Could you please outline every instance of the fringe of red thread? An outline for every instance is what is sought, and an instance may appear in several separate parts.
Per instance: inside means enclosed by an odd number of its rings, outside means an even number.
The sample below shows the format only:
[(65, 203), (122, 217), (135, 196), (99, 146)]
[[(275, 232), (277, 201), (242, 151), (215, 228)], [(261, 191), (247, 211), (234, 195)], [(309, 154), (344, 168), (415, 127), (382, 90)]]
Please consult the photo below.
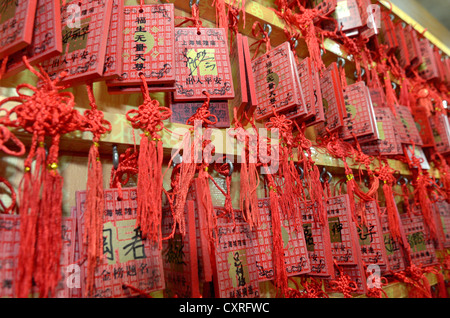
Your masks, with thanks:
[(99, 153), (97, 144), (93, 144), (90, 149), (88, 160), (87, 195), (86, 200), (85, 225), (86, 229), (85, 234), (85, 242), (88, 242), (87, 261), (87, 268), (86, 289), (88, 294), (92, 294), (94, 289), (95, 270), (100, 258), (103, 254), (103, 238), (102, 240), (104, 201), (103, 176), (102, 166), (99, 160)]

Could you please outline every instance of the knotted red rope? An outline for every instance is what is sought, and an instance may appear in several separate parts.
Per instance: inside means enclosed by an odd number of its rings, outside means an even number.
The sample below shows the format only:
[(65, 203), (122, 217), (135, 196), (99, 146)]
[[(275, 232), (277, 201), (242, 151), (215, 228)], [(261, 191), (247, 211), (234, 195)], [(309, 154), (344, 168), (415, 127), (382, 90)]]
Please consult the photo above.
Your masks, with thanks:
[(350, 276), (348, 274), (344, 273), (341, 267), (337, 264), (336, 260), (333, 261), (335, 265), (338, 270), (339, 274), (334, 280), (330, 281), (329, 285), (330, 289), (331, 290), (335, 292), (339, 292), (343, 294), (345, 298), (352, 298), (352, 292), (356, 292), (357, 288), (357, 286), (356, 282), (352, 281)]
[(262, 36), (261, 38), (250, 45), (250, 47), (255, 46), (256, 46), (255, 52), (252, 58), (253, 59), (255, 59), (259, 52), (261, 47), (261, 45), (265, 44), (265, 52), (269, 52), (271, 50), (271, 46), (270, 39), (268, 33), (269, 32), (266, 32), (264, 28), (259, 21), (255, 21), (252, 27), (252, 35), (256, 38), (260, 38), (258, 37)]
[[(329, 154), (342, 160), (347, 181), (347, 193), (349, 197), (353, 220), (357, 223), (357, 216), (360, 215), (361, 219), (365, 220), (364, 213), (365, 202), (375, 201), (374, 196), (378, 190), (374, 186), (377, 182), (373, 182), (371, 189), (366, 193), (361, 190), (356, 181), (352, 171), (347, 162), (347, 158), (352, 156), (355, 151), (351, 145), (340, 138), (334, 133), (333, 134), (329, 133), (325, 136), (317, 139), (318, 146), (327, 150)], [(355, 196), (360, 199), (359, 209), (355, 200)]]
[(120, 155), (119, 159), (119, 163), (117, 169), (112, 168), (111, 172), (110, 183), (110, 188), (117, 188), (119, 191), (119, 198), (122, 199), (122, 185), (126, 185), (129, 181), (130, 177), (138, 174), (138, 160), (139, 154), (134, 147), (130, 147), (124, 153)]
[[(33, 135), (29, 154), (25, 161), (25, 174), (22, 181), (19, 194), (20, 200), (19, 213), (21, 217), (21, 240), (16, 281), (16, 297), (27, 297), (31, 287), (33, 277), (41, 297), (48, 297), (53, 294), (60, 278), (59, 264), (62, 245), (61, 233), (62, 207), (62, 178), (58, 172), (58, 156), (60, 136), (80, 129), (81, 116), (74, 108), (74, 96), (69, 92), (61, 92), (65, 87), (57, 86), (58, 78), (53, 82), (40, 65), (40, 73), (29, 64), (27, 58), (23, 57), (24, 62), (28, 69), (39, 78), (42, 84), (39, 89), (27, 84), (18, 85), (16, 89), (18, 96), (7, 98), (1, 101), (0, 105), (10, 102), (16, 102), (20, 103), (8, 112), (8, 119), (15, 113), (16, 119), (10, 121), (11, 126), (18, 127)], [(46, 136), (51, 137), (51, 145), (46, 159), (44, 141)], [(34, 94), (28, 95), (21, 93), (23, 89), (31, 90)], [(33, 173), (31, 170), (33, 158), (36, 160)], [(66, 73), (62, 73), (59, 77), (64, 77)]]
[(437, 228), (431, 202), (427, 188), (437, 184), (429, 177), (428, 171), (424, 171), (421, 167), (421, 160), (415, 156), (415, 146), (413, 143), (413, 148), (411, 154), (411, 160), (410, 167), (413, 172), (414, 178), (413, 176), (412, 184), (414, 188), (414, 192), (413, 192), (416, 202), (418, 202), (420, 206), (424, 221), (428, 229), (428, 233), (429, 239), (438, 240)]
[(164, 128), (163, 121), (169, 119), (172, 113), (169, 107), (161, 106), (157, 100), (151, 99), (146, 81), (145, 76), (141, 74), (142, 83), (143, 103), (136, 109), (129, 110), (126, 114), (127, 119), (131, 124), (133, 128), (142, 130), (138, 162), (137, 203), (138, 202), (136, 227), (139, 227), (142, 232), (142, 236), (158, 243), (161, 249), (162, 247), (161, 227), (163, 182), (162, 177), (163, 145), (160, 133)]
[(382, 187), (386, 203), (386, 210), (388, 218), (389, 229), (393, 239), (400, 244), (406, 248), (408, 248), (409, 244), (403, 241), (400, 228), (401, 227), (401, 223), (399, 215), (394, 198), (394, 195), (392, 189), (396, 181), (394, 175), (395, 171), (388, 165), (387, 160), (380, 160), (380, 165), (375, 171), (380, 181), (382, 181), (383, 185)]
[[(244, 218), (251, 228), (258, 225), (258, 206), (257, 189), (260, 183), (259, 175), (257, 169), (257, 147), (256, 134), (251, 135), (250, 133), (246, 131), (237, 116), (237, 108), (234, 108), (234, 119), (235, 123), (234, 128), (228, 130), (228, 134), (236, 139), (239, 143), (243, 145), (242, 149), (238, 147), (241, 151), (240, 156), (241, 159), (240, 164), (240, 209), (243, 213)], [(250, 120), (253, 121), (254, 117)]]
[(446, 195), (445, 198), (449, 203), (450, 201), (450, 167), (444, 157), (440, 153), (436, 152), (436, 153), (432, 154), (432, 160), (439, 171), (440, 179), (442, 183), (443, 187), (442, 188)]
[(317, 218), (321, 226), (328, 226), (325, 203), (324, 202), (326, 195), (320, 181), (320, 172), (312, 157), (312, 142), (306, 138), (305, 133), (306, 126), (303, 124), (301, 128), (294, 122), (298, 132), (295, 138), (294, 144), (297, 144), (298, 163), (303, 163), (304, 180), (307, 180), (308, 184), (308, 192), (311, 200), (317, 208)]
[(112, 128), (111, 123), (104, 119), (104, 115), (102, 111), (98, 110), (94, 97), (92, 84), (86, 85), (91, 108), (84, 112), (82, 127), (82, 131), (90, 131), (93, 135), (93, 143), (89, 150), (88, 165), (88, 175), (86, 189), (86, 209), (84, 217), (85, 226), (84, 241), (87, 245), (87, 269), (86, 288), (87, 294), (91, 295), (94, 291), (95, 270), (99, 261), (103, 254), (103, 224), (104, 202), (103, 176), (102, 165), (100, 159), (98, 142), (103, 134), (110, 132)]
[(276, 14), (286, 22), (290, 26), (294, 26), (300, 30), (308, 48), (309, 54), (314, 65), (320, 72), (326, 68), (321, 58), (320, 47), (315, 23), (327, 18), (322, 11), (316, 8), (307, 9), (300, 4), (298, 5), (299, 13), (296, 13), (285, 6), (278, 7), (278, 11), (275, 10)]
[[(6, 127), (0, 125), (0, 150), (11, 156), (22, 156), (25, 152), (25, 147), (21, 141)], [(2, 177), (0, 177), (0, 184), (2, 183), (9, 189), (11, 199), (11, 203), (7, 207), (0, 199), (0, 206), (1, 208), (0, 213), (11, 214), (15, 211), (17, 202), (16, 203), (17, 196), (13, 186), (11, 185), (9, 181)], [(16, 150), (8, 148), (7, 144), (10, 140), (18, 149)]]
[(328, 298), (328, 294), (325, 293), (322, 289), (322, 285), (317, 280), (312, 277), (300, 277), (301, 282), (300, 283), (303, 289), (301, 289), (296, 281), (291, 277), (288, 279), (295, 285), (295, 289), (293, 288), (288, 288), (287, 298)]
[(197, 4), (194, 3), (191, 8), (191, 17), (175, 17), (175, 19), (181, 19), (185, 20), (181, 22), (174, 27), (180, 27), (185, 24), (191, 22), (194, 24), (188, 27), (193, 27), (197, 28), (197, 34), (201, 33), (200, 29), (204, 26), (200, 18), (199, 8)]
[(431, 287), (428, 280), (424, 274), (424, 270), (420, 268), (413, 264), (412, 264), (403, 271), (397, 273), (393, 273), (393, 276), (395, 279), (408, 285), (411, 289), (409, 293), (409, 297), (414, 298), (432, 298), (431, 291)]

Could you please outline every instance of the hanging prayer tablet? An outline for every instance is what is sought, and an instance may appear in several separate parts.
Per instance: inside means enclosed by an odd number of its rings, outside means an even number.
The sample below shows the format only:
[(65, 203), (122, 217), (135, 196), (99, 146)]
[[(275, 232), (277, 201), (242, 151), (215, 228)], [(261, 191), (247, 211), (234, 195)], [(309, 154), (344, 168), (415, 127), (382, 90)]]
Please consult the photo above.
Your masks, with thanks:
[(174, 8), (173, 4), (156, 4), (154, 5), (124, 5), (122, 13), (119, 16), (119, 29), (122, 33), (123, 42), (121, 46), (121, 73), (119, 78), (107, 82), (108, 86), (140, 86), (142, 82), (141, 75), (145, 76), (148, 85), (155, 85), (160, 86), (165, 85), (172, 86), (175, 81), (174, 56)]
[(123, 41), (123, 29), (120, 28), (119, 16), (123, 11), (123, 2), (120, 0), (114, 0), (113, 3), (112, 13), (107, 41), (106, 51), (103, 74), (103, 79), (108, 80), (119, 76), (121, 72), (122, 66), (121, 64), (122, 60), (121, 52), (122, 54), (121, 48)]
[(62, 45), (60, 4), (60, 0), (38, 0), (34, 24), (33, 35), (31, 44), (19, 51), (9, 56), (4, 77), (12, 76), (20, 72), (26, 68), (23, 62), (23, 56), (27, 56), (29, 62), (32, 66), (61, 53), (62, 51)]
[(20, 239), (20, 216), (14, 215), (0, 214), (0, 297), (7, 297), (12, 298), (15, 296), (14, 281), (18, 264), (18, 259)]
[(443, 200), (439, 200), (434, 203), (434, 204), (437, 220), (436, 224), (440, 224), (440, 229), (441, 239), (444, 248), (449, 248), (450, 246), (450, 205), (447, 201)]
[(324, 123), (317, 125), (317, 128), (319, 135), (325, 132), (325, 128), (327, 128), (332, 132), (340, 128), (344, 125), (342, 108), (344, 103), (342, 92), (342, 86), (340, 80), (336, 78), (335, 74), (338, 74), (337, 65), (334, 61), (321, 75), (320, 82), (324, 115)]
[(410, 250), (411, 258), (412, 262), (417, 266), (425, 266), (436, 265), (438, 262), (434, 245), (433, 246), (433, 241), (428, 238), (427, 231), (424, 224), (423, 217), (420, 210), (416, 208), (411, 217), (405, 214), (400, 216), (401, 220), (404, 230), (407, 241), (410, 246)]
[[(94, 294), (90, 297), (101, 298), (129, 297), (139, 295), (135, 290), (123, 287), (128, 285), (146, 293), (164, 289), (165, 284), (162, 266), (162, 259), (161, 252), (157, 244), (152, 245), (149, 241), (142, 239), (139, 228), (135, 228), (137, 207), (136, 188), (122, 188), (122, 200), (119, 200), (119, 191), (115, 189), (108, 189), (104, 190), (105, 206), (103, 217), (103, 256), (95, 272)], [(85, 228), (84, 219), (86, 191), (78, 191), (77, 197), (78, 225), (80, 229), (80, 239), (82, 243), (82, 252), (86, 248), (86, 244), (83, 240)], [(84, 262), (81, 271), (83, 285), (87, 274), (87, 268)], [(83, 297), (87, 297), (85, 288), (83, 288)]]
[(76, 282), (69, 283), (73, 269), (72, 270), (75, 260), (75, 252), (76, 230), (76, 218), (73, 216), (69, 217), (64, 217), (62, 221), (62, 241), (61, 260), (60, 267), (61, 277), (59, 282), (56, 288), (54, 298), (67, 298), (71, 297), (71, 289), (76, 286)]
[(407, 25), (404, 29), (404, 34), (407, 52), (408, 52), (409, 62), (409, 66), (410, 68), (414, 68), (418, 66), (422, 63), (422, 58), (419, 45), (417, 32), (415, 31), (411, 25)]
[(344, 99), (346, 111), (344, 115), (344, 124), (339, 134), (339, 137), (345, 140), (353, 139), (355, 134), (357, 138), (369, 135), (373, 135), (375, 132), (375, 127), (372, 122), (370, 108), (370, 102), (368, 99), (365, 83), (361, 81), (347, 86), (344, 90)]
[(300, 208), (305, 239), (306, 247), (311, 265), (311, 272), (306, 275), (333, 278), (334, 274), (333, 261), (331, 250), (330, 233), (328, 226), (322, 226), (317, 218), (317, 209), (312, 202), (300, 202)]
[(237, 33), (232, 44), (230, 55), (231, 66), (233, 79), (235, 97), (231, 103), (232, 109), (237, 108), (237, 115), (241, 114), (247, 106), (248, 100), (248, 95), (247, 80), (246, 76), (244, 52), (242, 36), (240, 33)]
[(429, 81), (439, 78), (439, 73), (438, 66), (435, 60), (435, 56), (431, 44), (428, 39), (420, 39), (418, 42), (418, 46), (422, 59), (421, 63), (418, 68), (418, 72), (421, 77), (426, 80)]
[(205, 96), (202, 91), (209, 93), (211, 100), (228, 100), (234, 98), (234, 90), (231, 67), (225, 30), (221, 28), (202, 28), (199, 35), (196, 28), (175, 28), (175, 58), (176, 90), (173, 95), (176, 102), (183, 101), (192, 101), (205, 100)]
[(433, 136), (434, 143), (436, 151), (442, 154), (450, 153), (450, 127), (449, 120), (447, 116), (443, 114), (437, 114), (428, 118), (428, 119)]
[[(310, 264), (300, 214), (293, 212), (290, 216), (281, 215), (281, 231), (283, 240), (284, 256), (284, 260), (287, 276), (293, 276), (308, 273), (310, 272)], [(273, 257), (272, 253), (273, 249), (273, 243), (272, 220), (270, 208), (270, 198), (258, 199), (259, 215), (259, 226), (256, 231), (257, 233), (258, 251), (256, 253), (256, 265), (258, 269), (258, 275), (260, 281), (270, 280), (274, 279)]]
[(407, 106), (402, 106), (400, 105), (395, 107), (396, 113), (397, 115), (395, 119), (397, 136), (398, 136), (400, 142), (404, 144), (415, 144), (420, 146), (423, 145), (420, 135), (418, 131), (413, 117), (410, 110)]
[(32, 42), (34, 22), (36, 12), (37, 0), (24, 0), (20, 1), (14, 0), (3, 0), (0, 5), (0, 59), (4, 58), (24, 48)]
[(273, 109), (280, 113), (298, 106), (299, 97), (298, 96), (299, 91), (298, 76), (295, 75), (292, 54), (288, 41), (275, 48), (252, 61), (252, 70), (255, 81), (256, 92), (258, 103), (255, 116), (256, 120), (261, 120), (269, 117), (273, 115)]
[(216, 297), (223, 298), (260, 298), (258, 275), (255, 256), (256, 246), (253, 245), (256, 240), (255, 233), (250, 231), (248, 224), (244, 220), (241, 211), (234, 210), (234, 220), (222, 208), (215, 208), (214, 210), (217, 216), (218, 235), (216, 239), (215, 258), (216, 278), (215, 286), (216, 292)]
[(334, 14), (335, 19), (336, 19), (340, 29), (348, 35), (346, 36), (350, 36), (358, 34), (358, 30), (357, 29), (362, 27), (366, 23), (362, 19), (358, 5), (357, 0), (338, 0), (336, 8)]
[[(255, 84), (254, 75), (253, 77), (251, 58), (249, 46), (248, 37), (242, 36), (243, 47), (244, 51), (245, 71), (246, 74), (248, 102), (244, 110), (249, 119), (253, 114), (256, 109), (257, 105), (257, 100)], [(245, 115), (241, 122), (245, 125), (246, 121)], [(240, 116), (239, 112), (237, 116)]]
[(174, 231), (174, 227), (173, 217), (168, 205), (163, 208), (162, 220), (162, 231), (163, 237), (168, 238), (162, 242), (163, 246), (162, 252), (163, 256), (164, 275), (166, 284), (166, 292), (169, 297), (196, 298), (200, 296), (199, 291), (198, 263), (196, 229), (196, 222), (198, 223), (198, 219), (196, 220), (195, 201), (187, 200), (185, 210), (185, 219), (187, 231), (186, 235), (182, 235), (177, 227)]
[(336, 260), (339, 265), (358, 265), (357, 234), (353, 224), (351, 215), (350, 202), (347, 194), (339, 196), (332, 197), (327, 200), (327, 212), (332, 254), (334, 260)]
[(396, 136), (397, 132), (395, 127), (394, 116), (389, 108), (385, 107), (384, 108), (378, 107), (374, 109), (376, 120), (377, 129), (379, 136), (379, 140), (375, 141), (372, 141), (361, 144), (361, 148), (364, 153), (371, 155), (394, 155), (403, 154), (403, 151), (401, 143), (398, 140)]
[(63, 50), (61, 54), (45, 61), (42, 64), (45, 70), (53, 80), (63, 71), (67, 71), (67, 75), (60, 83), (80, 83), (87, 80), (99, 80), (103, 74), (103, 72), (106, 50), (106, 42), (109, 29), (112, 9), (112, 1), (67, 0), (62, 8), (61, 13), (61, 22)]
[(393, 53), (396, 51), (399, 45), (398, 42), (395, 32), (395, 28), (393, 23), (391, 17), (390, 13), (386, 11), (382, 11), (381, 14), (381, 36), (385, 45), (387, 45), (388, 54)]
[[(383, 235), (384, 247), (386, 251), (387, 259), (387, 271), (397, 272), (402, 271), (406, 268), (405, 256), (404, 254), (405, 252), (401, 245), (398, 241), (394, 240), (390, 231), (387, 213), (381, 213), (380, 218), (382, 230)], [(403, 241), (406, 242), (406, 238), (404, 235), (402, 224), (400, 224), (401, 235), (404, 237)]]
[[(197, 109), (202, 106), (203, 102), (182, 102), (176, 103), (172, 102), (170, 106), (172, 113), (170, 120), (173, 123), (187, 124), (187, 120), (196, 113)], [(209, 103), (209, 110), (211, 114), (217, 116), (217, 123), (209, 126), (212, 128), (229, 128), (230, 126), (229, 110), (227, 101), (214, 101)]]
[(314, 92), (312, 74), (312, 68), (313, 66), (309, 57), (308, 57), (297, 64), (297, 72), (299, 76), (299, 80), (303, 94), (304, 98), (304, 105), (301, 104), (294, 108), (286, 112), (285, 114), (288, 119), (296, 119), (300, 117), (303, 120), (309, 119), (315, 115), (314, 100)]
[(365, 222), (362, 222), (361, 216), (358, 216), (358, 224), (355, 224), (361, 253), (361, 258), (365, 264), (375, 264), (379, 266), (387, 266), (387, 258), (382, 233), (381, 223), (379, 219), (378, 212), (375, 201), (370, 201), (365, 204)]

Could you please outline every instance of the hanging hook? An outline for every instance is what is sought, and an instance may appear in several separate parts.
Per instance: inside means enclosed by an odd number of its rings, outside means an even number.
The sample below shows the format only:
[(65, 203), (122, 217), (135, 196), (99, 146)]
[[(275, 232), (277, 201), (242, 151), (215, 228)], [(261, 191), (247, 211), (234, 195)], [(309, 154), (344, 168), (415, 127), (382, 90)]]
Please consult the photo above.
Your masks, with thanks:
[(345, 66), (346, 62), (344, 58), (340, 57), (337, 58), (337, 63), (339, 67), (343, 68)]
[[(267, 28), (268, 32), (267, 30), (267, 36), (270, 37), (272, 30), (272, 28), (270, 24), (265, 23), (263, 26), (263, 30), (266, 31)], [(262, 36), (265, 37), (265, 35)]]
[[(189, 2), (190, 8), (192, 8), (193, 4), (193, 0), (190, 0), (190, 4)], [(199, 7), (199, 1), (201, 0), (196, 0), (196, 6)]]
[[(361, 70), (361, 76), (362, 78), (365, 74), (365, 70), (363, 67)], [(358, 75), (356, 70), (354, 73), (354, 77), (357, 78), (358, 78)]]
[(390, 83), (392, 84), (392, 88), (395, 90), (397, 88), (397, 84), (394, 82)]
[(294, 49), (297, 48), (298, 44), (298, 40), (294, 37), (293, 36), (290, 40), (291, 42), (294, 41), (296, 41), (292, 43), (294, 43)]
[(400, 175), (397, 179), (397, 184), (400, 185), (408, 185), (409, 181), (406, 177)]
[(113, 145), (113, 150), (112, 154), (113, 160), (113, 166), (114, 170), (117, 170), (119, 165), (119, 155), (117, 147), (117, 145)]
[(226, 162), (229, 166), (230, 168), (228, 177), (229, 176), (231, 176), (234, 171), (234, 166), (231, 160), (227, 158), (225, 160), (225, 164)]
[(179, 153), (173, 158), (172, 163), (172, 167), (174, 168), (178, 165), (182, 163), (183, 159), (182, 161), (182, 155), (180, 155)]
[(324, 166), (320, 175), (320, 178), (319, 179), (321, 183), (324, 183), (325, 181), (323, 177), (325, 176), (325, 173), (328, 177), (328, 180), (327, 181), (329, 184), (332, 179), (332, 175), (329, 171), (328, 172)]

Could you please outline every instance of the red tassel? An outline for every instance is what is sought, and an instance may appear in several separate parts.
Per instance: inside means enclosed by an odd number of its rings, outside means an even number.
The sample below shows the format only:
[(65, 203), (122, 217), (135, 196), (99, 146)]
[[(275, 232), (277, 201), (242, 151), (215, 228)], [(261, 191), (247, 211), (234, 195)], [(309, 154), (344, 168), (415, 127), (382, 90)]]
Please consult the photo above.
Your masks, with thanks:
[[(60, 78), (65, 76), (65, 71), (53, 82), (42, 67), (38, 73), (28, 62), (27, 57), (22, 58), (28, 69), (42, 81), (43, 85), (38, 89), (28, 84), (22, 84), (17, 86), (18, 97), (10, 97), (1, 101), (0, 105), (12, 101), (20, 103), (8, 112), (8, 118), (15, 113), (16, 119), (11, 122), (13, 126), (22, 128), (33, 136), (30, 153), (25, 162), (25, 175), (22, 181), (20, 192), (21, 240), (18, 259), (17, 283), (16, 293), (17, 297), (27, 297), (31, 287), (31, 281), (34, 277), (41, 297), (49, 297), (55, 290), (60, 274), (59, 268), (62, 243), (61, 232), (62, 206), (62, 177), (57, 173), (58, 154), (60, 135), (72, 132), (80, 129), (81, 121), (81, 116), (74, 108), (74, 96), (68, 92), (59, 92), (65, 88), (56, 85)], [(44, 140), (45, 136), (51, 136), (52, 142), (47, 160), (45, 158)], [(36, 160), (34, 175), (30, 175), (31, 163), (36, 153)], [(32, 91), (33, 95), (25, 95), (20, 92), (24, 87)]]
[(274, 183), (271, 175), (267, 175), (269, 182), (268, 181), (270, 192), (269, 190), (270, 205), (271, 219), (273, 238), (273, 244), (272, 257), (274, 272), (274, 280), (275, 286), (278, 288), (278, 292), (281, 292), (281, 296), (285, 296), (288, 291), (288, 281), (285, 264), (285, 260), (282, 235), (281, 230), (281, 223), (280, 198), (276, 187)]
[(164, 125), (163, 121), (171, 117), (171, 110), (166, 107), (162, 107), (157, 100), (152, 100), (149, 94), (148, 88), (145, 76), (141, 75), (144, 100), (143, 104), (139, 106), (138, 110), (129, 110), (126, 115), (133, 128), (138, 128), (144, 131), (141, 137), (138, 165), (137, 202), (138, 203), (137, 214), (136, 228), (140, 228), (143, 238), (147, 238), (153, 242), (158, 243), (160, 250), (162, 247), (161, 224), (162, 212), (162, 195), (163, 191), (162, 176), (163, 147), (159, 132), (164, 129)]
[(104, 200), (103, 177), (102, 165), (100, 159), (98, 147), (98, 142), (102, 134), (112, 130), (111, 124), (103, 118), (103, 112), (99, 111), (95, 102), (92, 83), (87, 86), (87, 91), (90, 102), (91, 109), (85, 111), (83, 119), (82, 130), (89, 131), (93, 134), (93, 144), (90, 148), (88, 160), (88, 173), (86, 191), (85, 229), (84, 240), (88, 246), (87, 251), (87, 266), (86, 289), (88, 295), (92, 295), (94, 291), (95, 270), (99, 261), (103, 254), (103, 222)]

